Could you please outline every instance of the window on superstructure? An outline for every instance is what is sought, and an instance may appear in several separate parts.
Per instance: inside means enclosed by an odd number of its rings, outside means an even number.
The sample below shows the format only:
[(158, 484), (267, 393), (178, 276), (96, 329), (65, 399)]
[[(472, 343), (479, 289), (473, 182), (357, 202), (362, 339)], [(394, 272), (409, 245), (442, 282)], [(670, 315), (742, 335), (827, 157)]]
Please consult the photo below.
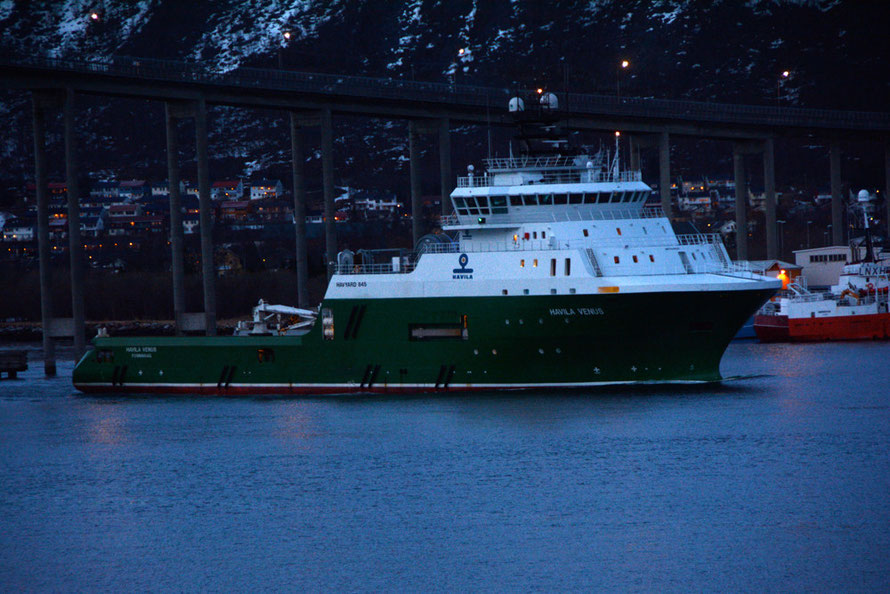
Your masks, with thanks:
[(546, 239), (546, 232), (544, 231), (542, 231), (541, 234), (542, 239)]
[(554, 194), (554, 204), (560, 205), (564, 205), (568, 203), (568, 196), (565, 194)]
[(520, 261), (520, 267), (523, 268), (525, 267), (525, 261), (526, 260), (522, 259)]
[(506, 196), (491, 196), (490, 198), (491, 208), (492, 214), (507, 214), (507, 200)]
[(649, 258), (650, 262), (654, 262), (654, 256), (651, 254), (650, 253)]
[(537, 239), (537, 231), (533, 231), (533, 239)]
[(522, 196), (511, 196), (510, 199), (510, 205), (513, 206), (520, 206), (523, 204), (522, 200)]
[(468, 213), (471, 215), (479, 215), (479, 210), (476, 201), (474, 197), (467, 197), (466, 202), (468, 209)]
[(570, 276), (571, 274), (571, 261), (570, 257), (565, 259), (564, 268), (564, 275), (566, 276)]
[(553, 202), (553, 195), (551, 194), (543, 194), (539, 195), (539, 204), (544, 205), (551, 205)]
[(632, 258), (632, 259), (634, 263), (638, 263), (638, 259), (637, 255), (633, 255)]
[(537, 205), (537, 195), (526, 195), (522, 197), (524, 205), (530, 206), (534, 205)]
[(534, 259), (533, 262), (533, 267), (538, 267), (538, 259)]
[(486, 214), (484, 215), (490, 214), (489, 203), (488, 197), (482, 196), (477, 196), (476, 200), (479, 207), (479, 214)]
[(257, 358), (259, 363), (274, 362), (275, 359), (274, 350), (269, 348), (261, 348), (257, 350)]
[(580, 193), (576, 193), (578, 194), (570, 194), (569, 197), (569, 203), (572, 204), (582, 204), (584, 195)]
[(618, 255), (614, 256), (614, 262), (615, 264), (619, 264), (620, 263), (620, 259)]
[(616, 228), (617, 233), (620, 237), (622, 234), (622, 232), (620, 228)]
[(588, 237), (589, 235), (588, 229), (583, 229), (583, 235), (584, 237)]
[(550, 272), (550, 276), (555, 278), (556, 274), (556, 259), (551, 259)]

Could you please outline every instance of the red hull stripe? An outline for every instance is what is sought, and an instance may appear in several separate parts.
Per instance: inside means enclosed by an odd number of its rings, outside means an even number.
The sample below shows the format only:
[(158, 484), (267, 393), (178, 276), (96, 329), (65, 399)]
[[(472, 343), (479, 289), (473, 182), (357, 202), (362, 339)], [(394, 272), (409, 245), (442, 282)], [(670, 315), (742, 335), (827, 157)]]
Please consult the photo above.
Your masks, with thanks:
[(757, 337), (763, 341), (817, 341), (840, 340), (890, 339), (890, 313), (879, 314), (835, 316), (810, 318), (794, 318), (790, 319), (786, 316), (755, 316), (754, 327)]
[(472, 391), (504, 391), (534, 389), (561, 389), (616, 385), (653, 384), (694, 384), (713, 383), (704, 381), (685, 380), (681, 381), (647, 382), (600, 382), (553, 384), (494, 384), (488, 385), (468, 384), (450, 385), (447, 389), (426, 384), (417, 385), (375, 386), (368, 388), (350, 385), (305, 385), (271, 384), (231, 385), (223, 389), (216, 385), (198, 384), (136, 384), (114, 385), (107, 383), (78, 383), (73, 386), (82, 392), (91, 393), (132, 394), (138, 393), (151, 394), (238, 395), (327, 395), (360, 394), (427, 393), (467, 392)]

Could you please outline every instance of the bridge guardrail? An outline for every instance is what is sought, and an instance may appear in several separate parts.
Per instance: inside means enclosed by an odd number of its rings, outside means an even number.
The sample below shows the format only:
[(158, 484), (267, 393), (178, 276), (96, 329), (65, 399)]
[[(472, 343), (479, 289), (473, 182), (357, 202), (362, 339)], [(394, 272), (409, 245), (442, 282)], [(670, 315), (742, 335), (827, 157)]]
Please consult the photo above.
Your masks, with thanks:
[[(401, 79), (364, 77), (247, 67), (226, 71), (215, 69), (206, 63), (129, 57), (117, 57), (108, 62), (85, 61), (37, 56), (13, 56), (5, 51), (0, 59), (0, 65), (23, 66), (56, 71), (60, 70), (175, 82), (191, 82), (215, 85), (355, 96), (371, 98), (394, 98), (447, 104), (453, 107), (474, 107), (489, 106), (501, 110), (515, 91), (505, 88), (414, 81)], [(778, 107), (608, 95), (561, 93), (565, 103), (563, 109), (583, 115), (617, 115), (631, 117), (653, 117), (694, 121), (710, 121), (731, 124), (890, 131), (890, 113), (846, 111), (789, 107)]]

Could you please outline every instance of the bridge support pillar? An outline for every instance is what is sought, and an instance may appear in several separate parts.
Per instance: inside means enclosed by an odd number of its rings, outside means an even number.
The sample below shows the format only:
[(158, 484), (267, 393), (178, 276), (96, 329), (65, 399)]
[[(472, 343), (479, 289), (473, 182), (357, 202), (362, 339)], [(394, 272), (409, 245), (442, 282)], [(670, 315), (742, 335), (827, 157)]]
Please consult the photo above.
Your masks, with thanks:
[(450, 195), (453, 188), (453, 182), (451, 155), (450, 121), (447, 117), (440, 120), (439, 135), (440, 180), (441, 186), (441, 212), (443, 216), (449, 215), (452, 210), (452, 204), (450, 200)]
[(177, 127), (177, 119), (175, 113), (175, 106), (168, 102), (165, 106), (169, 204), (170, 210), (170, 228), (171, 262), (174, 318), (176, 335), (182, 335), (185, 310), (184, 258), (184, 235), (182, 219), (182, 205), (180, 187), (180, 178)]
[(295, 247), (295, 264), (297, 283), (297, 307), (304, 308), (309, 307), (308, 286), (308, 260), (306, 236), (306, 198), (304, 164), (304, 152), (302, 128), (299, 123), (298, 115), (294, 112), (290, 112), (290, 122), (294, 209)]
[(640, 148), (640, 144), (637, 138), (633, 136), (628, 136), (629, 148), (629, 163), (631, 171), (638, 171), (641, 169)]
[(778, 251), (776, 212), (775, 172), (774, 153), (774, 141), (771, 137), (763, 141), (763, 163), (765, 198), (765, 218), (767, 259), (780, 259), (784, 256)]
[(422, 206), (421, 201), (420, 171), (417, 124), (412, 119), (408, 124), (409, 150), (410, 191), (412, 210), (412, 232), (413, 242), (415, 246), (423, 234)]
[(744, 157), (744, 150), (736, 143), (733, 152), (733, 156), (735, 191), (736, 237), (736, 260), (748, 260), (747, 223), (747, 188)]
[(73, 329), (73, 344), (75, 361), (79, 361), (85, 351), (85, 335), (83, 249), (80, 230), (80, 216), (76, 142), (74, 121), (75, 95), (72, 89), (67, 89), (63, 106), (64, 124), (68, 221), (68, 230), (70, 265)]
[(332, 113), (330, 108), (324, 108), (321, 113), (321, 141), (325, 229), (326, 263), (329, 280), (333, 273), (333, 265), (335, 264), (338, 250), (335, 226), (333, 167)]
[(44, 357), (44, 369), (47, 376), (56, 376), (55, 344), (50, 331), (52, 320), (52, 301), (50, 291), (51, 278), (48, 211), (48, 198), (47, 194), (48, 180), (46, 152), (46, 96), (35, 92), (32, 96), (32, 107), (37, 211), (37, 229), (41, 306), (42, 337)]
[(841, 176), (841, 159), (840, 146), (836, 141), (830, 144), (830, 175), (831, 197), (832, 233), (832, 241), (835, 246), (843, 245), (844, 238), (843, 207)]
[(659, 186), (662, 208), (668, 218), (672, 215), (671, 209), (670, 166), (670, 149), (669, 136), (668, 132), (661, 132), (659, 138)]
[(202, 273), (204, 297), (205, 323), (205, 332), (207, 336), (216, 336), (216, 308), (214, 252), (212, 235), (213, 227), (208, 157), (208, 138), (206, 114), (206, 104), (203, 98), (196, 101), (195, 110), (196, 155), (199, 192), (200, 224)]

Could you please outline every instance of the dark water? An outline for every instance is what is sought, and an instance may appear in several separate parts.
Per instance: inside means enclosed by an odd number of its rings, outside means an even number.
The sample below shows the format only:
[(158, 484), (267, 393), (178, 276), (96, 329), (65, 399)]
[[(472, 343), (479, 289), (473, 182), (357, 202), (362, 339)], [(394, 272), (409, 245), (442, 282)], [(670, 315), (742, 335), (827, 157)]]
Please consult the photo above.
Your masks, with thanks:
[(565, 394), (489, 395), (387, 399), (223, 399), (86, 397), (70, 388), (71, 361), (63, 362), (59, 379), (43, 380), (38, 359), (21, 382), (0, 381), (0, 590), (508, 590), (886, 591), (890, 585), (890, 343), (791, 345), (733, 344), (723, 360), (723, 375), (765, 375), (705, 388), (631, 389)]

